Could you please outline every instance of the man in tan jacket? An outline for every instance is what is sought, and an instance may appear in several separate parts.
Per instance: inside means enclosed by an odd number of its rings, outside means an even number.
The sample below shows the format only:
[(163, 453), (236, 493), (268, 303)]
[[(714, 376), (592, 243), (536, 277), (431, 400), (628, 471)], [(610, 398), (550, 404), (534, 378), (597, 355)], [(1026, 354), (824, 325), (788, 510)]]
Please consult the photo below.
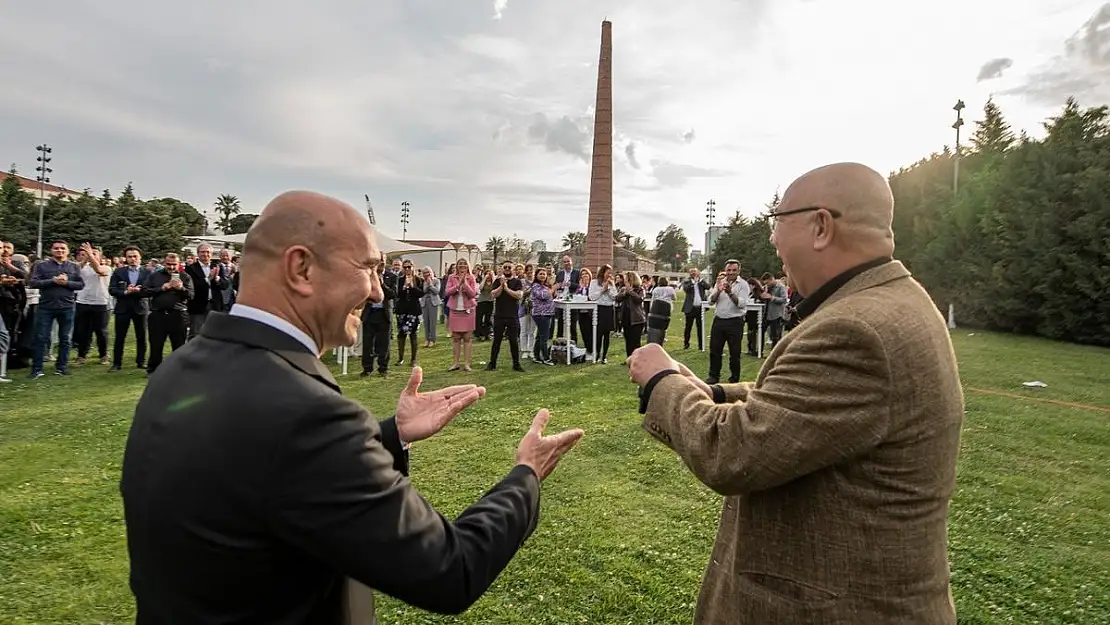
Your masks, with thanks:
[(807, 298), (797, 309), (804, 321), (774, 348), (755, 382), (707, 386), (655, 344), (639, 349), (630, 359), (630, 377), (640, 386), (644, 428), (681, 457), (700, 481), (726, 497), (714, 550), (703, 581), (695, 621), (703, 625), (881, 625), (953, 625), (956, 621), (949, 581), (946, 521), (954, 483), (964, 403), (955, 356), (944, 321), (927, 294), (900, 262), (893, 260), (893, 198), (886, 180), (872, 169), (853, 163), (838, 163), (811, 171), (793, 183), (770, 215), (771, 239), (792, 281)]

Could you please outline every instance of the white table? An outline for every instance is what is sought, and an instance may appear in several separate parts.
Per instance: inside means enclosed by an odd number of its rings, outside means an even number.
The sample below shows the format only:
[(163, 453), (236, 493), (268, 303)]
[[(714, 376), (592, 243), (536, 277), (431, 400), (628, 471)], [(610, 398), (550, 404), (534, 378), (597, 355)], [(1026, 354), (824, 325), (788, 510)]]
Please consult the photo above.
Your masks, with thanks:
[(350, 347), (342, 347), (336, 348), (333, 352), (337, 358), (337, 363), (341, 368), (341, 375), (348, 375), (348, 363), (351, 356), (357, 357), (361, 356), (363, 345), (363, 329), (361, 325), (358, 331), (358, 337), (355, 345)]
[(571, 332), (572, 315), (572, 311), (587, 311), (591, 312), (592, 324), (593, 340), (591, 344), (593, 361), (596, 362), (597, 344), (598, 306), (596, 302), (590, 301), (570, 301), (557, 299), (555, 302), (555, 308), (563, 311), (564, 327), (564, 337), (567, 343), (568, 348), (566, 351), (566, 364), (571, 364), (571, 350), (569, 349)]
[[(745, 312), (757, 311), (757, 325), (758, 329), (757, 342), (757, 357), (762, 358), (763, 345), (764, 341), (763, 332), (763, 316), (766, 305), (749, 299)], [(709, 328), (705, 322), (706, 310), (714, 305), (704, 300), (701, 304), (700, 316), (701, 316), (703, 339), (703, 346), (701, 351), (704, 351), (708, 343), (710, 333)]]

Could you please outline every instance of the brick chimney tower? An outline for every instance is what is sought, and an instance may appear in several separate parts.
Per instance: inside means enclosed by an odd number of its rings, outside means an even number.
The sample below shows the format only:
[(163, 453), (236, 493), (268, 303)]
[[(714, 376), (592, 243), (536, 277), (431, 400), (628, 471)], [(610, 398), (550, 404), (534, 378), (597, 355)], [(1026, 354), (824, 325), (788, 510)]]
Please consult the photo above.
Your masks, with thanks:
[(601, 264), (613, 264), (613, 249), (612, 138), (613, 134), (612, 119), (612, 54), (611, 21), (602, 21), (601, 40), (596, 99), (592, 161), (585, 257), (583, 265), (595, 272)]

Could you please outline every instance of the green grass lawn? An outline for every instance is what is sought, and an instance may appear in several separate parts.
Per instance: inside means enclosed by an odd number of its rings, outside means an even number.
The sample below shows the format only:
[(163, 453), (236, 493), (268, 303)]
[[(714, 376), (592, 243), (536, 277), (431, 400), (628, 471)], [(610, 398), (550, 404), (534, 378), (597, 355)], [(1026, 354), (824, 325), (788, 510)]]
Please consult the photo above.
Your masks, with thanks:
[[(691, 622), (698, 587), (714, 536), (721, 498), (697, 483), (674, 455), (641, 431), (634, 390), (622, 365), (531, 366), (526, 373), (510, 372), (506, 355), (499, 372), (448, 373), (450, 343), (420, 353), (429, 389), (467, 380), (485, 385), (489, 395), (438, 436), (412, 448), (412, 481), (448, 517), (458, 514), (512, 467), (515, 445), (540, 406), (553, 411), (551, 430), (582, 427), (587, 436), (545, 484), (540, 527), (489, 593), (460, 618), (434, 617), (386, 598), (378, 603), (381, 623), (685, 624)], [(957, 330), (953, 335), (967, 392), (967, 417), (950, 530), (953, 580), (961, 623), (1110, 623), (1110, 411), (1110, 350), (1079, 347), (1040, 340)], [(111, 375), (101, 365), (87, 365), (65, 380), (51, 375), (31, 384), (21, 379), (0, 389), (0, 624), (91, 625), (126, 623), (133, 619), (118, 481), (125, 436), (146, 376), (132, 369)], [(398, 368), (387, 378), (357, 378), (358, 364), (342, 382), (345, 392), (379, 415), (389, 415), (408, 374)], [(682, 350), (673, 325), (668, 347), (698, 373), (707, 370), (707, 354)], [(1099, 411), (981, 393), (974, 388), (1104, 407)], [(744, 379), (754, 379), (759, 362), (744, 356)], [(489, 343), (475, 343), (475, 365), (485, 360)], [(1022, 381), (1043, 380), (1048, 388), (1022, 389)], [(611, 353), (624, 354), (619, 338)]]

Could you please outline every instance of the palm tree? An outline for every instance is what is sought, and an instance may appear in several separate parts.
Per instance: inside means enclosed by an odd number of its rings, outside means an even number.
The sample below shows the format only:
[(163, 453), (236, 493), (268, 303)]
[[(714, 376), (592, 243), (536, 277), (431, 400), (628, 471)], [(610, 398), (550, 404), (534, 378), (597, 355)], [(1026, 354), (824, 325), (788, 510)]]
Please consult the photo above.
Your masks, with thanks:
[(217, 198), (214, 208), (216, 212), (220, 217), (217, 223), (217, 227), (222, 231), (226, 233), (231, 229), (232, 225), (231, 221), (234, 216), (241, 213), (241, 207), (239, 199), (236, 196), (228, 194), (223, 194)]
[(586, 234), (583, 232), (568, 232), (562, 239), (562, 244), (565, 249), (578, 253), (584, 249), (586, 244)]
[(494, 264), (498, 264), (499, 259), (506, 249), (506, 241), (500, 237), (495, 236), (489, 238), (486, 243), (485, 246), (486, 251), (492, 254)]

